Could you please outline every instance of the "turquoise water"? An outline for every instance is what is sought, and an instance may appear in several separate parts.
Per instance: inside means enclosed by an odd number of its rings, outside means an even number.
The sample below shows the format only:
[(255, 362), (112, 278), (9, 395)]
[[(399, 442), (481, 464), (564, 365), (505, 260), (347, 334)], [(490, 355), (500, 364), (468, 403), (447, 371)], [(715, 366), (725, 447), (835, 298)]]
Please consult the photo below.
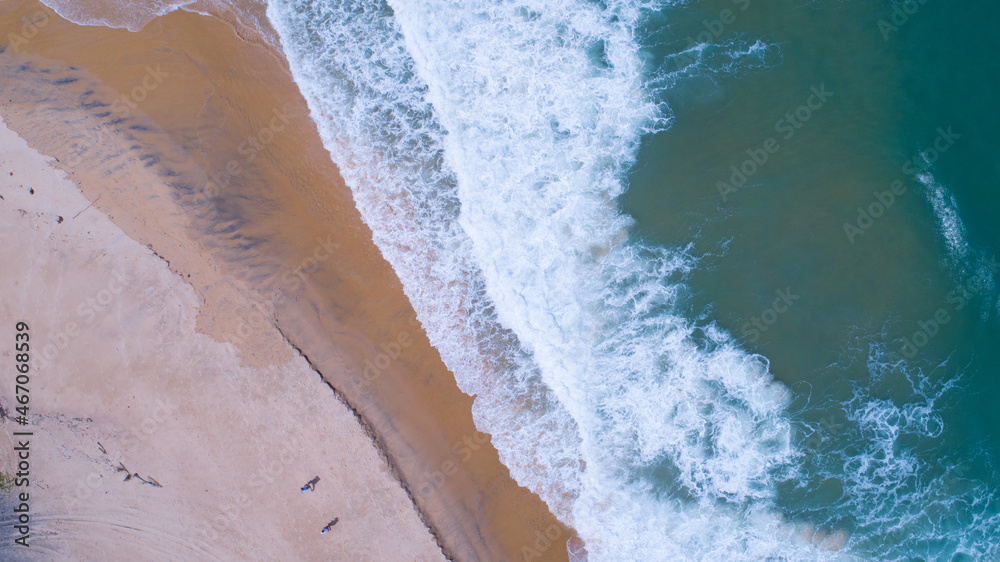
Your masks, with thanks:
[[(621, 205), (637, 222), (633, 235), (650, 243), (685, 248), (701, 260), (688, 279), (690, 311), (716, 320), (747, 349), (769, 358), (773, 374), (794, 393), (790, 412), (804, 454), (797, 477), (780, 485), (777, 502), (789, 518), (813, 521), (823, 530), (846, 529), (851, 553), (878, 559), (997, 559), (1000, 421), (996, 398), (1000, 393), (1000, 314), (993, 257), (1000, 254), (1000, 133), (1000, 113), (996, 109), (1000, 38), (990, 31), (1000, 24), (1000, 7), (982, 1), (959, 7), (945, 2), (742, 2), (723, 0), (669, 8), (648, 23), (644, 44), (666, 88), (659, 94), (673, 111), (670, 129), (645, 138)], [(745, 166), (745, 184), (732, 187), (733, 170), (755, 155), (762, 164)], [(791, 130), (786, 115), (813, 101)], [(690, 57), (690, 38), (712, 45)], [(810, 97), (815, 86), (831, 91), (825, 102)], [(931, 166), (919, 155), (938, 142)], [(869, 220), (859, 215), (858, 206), (879, 214)], [(904, 20), (893, 8), (913, 10)]]

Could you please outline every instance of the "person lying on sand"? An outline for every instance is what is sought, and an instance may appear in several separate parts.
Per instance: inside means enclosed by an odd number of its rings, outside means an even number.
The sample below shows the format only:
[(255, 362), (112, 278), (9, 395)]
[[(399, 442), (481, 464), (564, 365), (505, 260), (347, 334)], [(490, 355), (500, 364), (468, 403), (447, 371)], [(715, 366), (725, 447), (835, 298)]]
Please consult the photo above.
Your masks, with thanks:
[(313, 491), (315, 488), (315, 484), (321, 479), (317, 476), (316, 476), (301, 488), (301, 493), (305, 493), (307, 491)]
[(340, 518), (336, 518), (332, 521), (325, 527), (321, 530), (321, 534), (325, 534), (331, 530), (334, 525), (336, 525)]

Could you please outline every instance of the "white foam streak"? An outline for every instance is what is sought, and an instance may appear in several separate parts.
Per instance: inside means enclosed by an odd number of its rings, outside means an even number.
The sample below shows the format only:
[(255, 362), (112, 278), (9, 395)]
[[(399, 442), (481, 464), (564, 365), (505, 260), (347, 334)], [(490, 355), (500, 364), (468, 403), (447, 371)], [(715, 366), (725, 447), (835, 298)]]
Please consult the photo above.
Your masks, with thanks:
[(917, 176), (925, 188), (938, 220), (940, 230), (947, 244), (953, 265), (961, 265), (968, 259), (969, 251), (964, 225), (959, 215), (956, 201), (953, 194), (947, 190), (927, 171)]
[[(965, 226), (960, 216), (957, 201), (953, 193), (943, 186), (930, 171), (931, 163), (926, 161), (926, 170), (916, 176), (924, 187), (928, 198), (932, 206), (939, 225), (939, 229), (948, 249), (948, 267), (970, 292), (983, 295), (988, 298), (997, 294), (996, 281), (993, 270), (993, 257), (988, 258), (985, 254), (975, 251), (970, 247)], [(982, 315), (984, 319), (994, 311), (989, 308), (983, 308)], [(1000, 299), (996, 304), (996, 312), (1000, 312)]]
[(139, 31), (154, 19), (190, 4), (196, 3), (198, 0), (152, 0), (140, 3), (119, 1), (99, 2), (81, 2), (77, 0), (44, 0), (43, 3), (52, 9), (63, 18), (79, 25), (96, 26), (124, 29), (134, 32)]

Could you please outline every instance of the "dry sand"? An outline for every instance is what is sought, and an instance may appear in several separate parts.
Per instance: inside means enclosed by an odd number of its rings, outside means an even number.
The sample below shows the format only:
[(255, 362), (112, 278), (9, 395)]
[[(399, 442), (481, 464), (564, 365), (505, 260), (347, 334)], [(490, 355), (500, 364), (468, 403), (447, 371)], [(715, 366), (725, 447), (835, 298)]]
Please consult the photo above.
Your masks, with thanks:
[[(154, 253), (194, 290), (197, 332), (227, 345), (241, 367), (269, 372), (286, 368), (299, 349), (330, 386), (304, 368), (281, 379), (289, 386), (312, 384), (335, 408), (334, 388), (360, 415), (394, 475), (446, 555), (461, 560), (521, 560), (526, 552), (535, 560), (566, 560), (564, 544), (573, 532), (556, 524), (544, 502), (512, 480), (486, 436), (476, 431), (470, 411), (473, 398), (461, 393), (418, 323), (394, 273), (378, 252), (335, 166), (330, 161), (282, 57), (265, 43), (246, 42), (221, 19), (177, 11), (154, 21), (139, 33), (69, 24), (35, 1), (9, 0), (0, 5), (0, 37), (23, 32), (25, 22), (35, 22), (33, 35), (0, 55), (0, 116), (34, 148), (56, 159), (95, 209), (106, 214), (131, 238)], [(259, 389), (215, 394), (194, 415), (203, 416), (226, 407), (240, 417), (239, 392), (279, 409), (290, 424), (307, 425), (327, 410), (294, 402), (294, 395)], [(380, 352), (393, 356), (371, 384), (354, 385), (369, 362), (380, 362)], [(148, 351), (170, 345), (122, 338), (118, 344)], [(325, 451), (339, 446), (324, 430), (315, 434), (314, 446)], [(242, 463), (235, 448), (218, 445), (225, 466)], [(188, 420), (196, 433), (215, 426), (215, 417)], [(143, 400), (155, 400), (168, 382), (142, 390)], [(371, 527), (369, 541), (384, 541), (384, 531)], [(172, 306), (172, 298), (152, 298), (160, 308)], [(85, 405), (75, 415), (97, 419)], [(25, 272), (4, 270), (15, 279), (25, 279)], [(244, 517), (232, 527), (253, 528)], [(91, 348), (116, 340), (102, 336)], [(203, 526), (206, 519), (186, 521), (190, 526)], [(299, 474), (289, 484), (297, 494)], [(104, 248), (105, 255), (118, 254), (118, 248)], [(270, 428), (279, 441), (284, 429)], [(554, 540), (538, 538), (547, 529)], [(423, 539), (413, 539), (416, 553)], [(46, 283), (59, 285), (54, 274)]]
[[(193, 289), (148, 248), (131, 239), (85, 198), (77, 187), (5, 126), (0, 129), (0, 258), (2, 262), (0, 316), (4, 371), (11, 374), (15, 322), (28, 322), (36, 359), (28, 388), (31, 398), (27, 427), (5, 419), (0, 444), (0, 467), (13, 472), (15, 431), (29, 431), (31, 485), (15, 489), (30, 494), (30, 548), (11, 547), (16, 536), (10, 504), (4, 507), (2, 559), (124, 560), (235, 559), (443, 560), (443, 555), (379, 452), (352, 412), (333, 395), (304, 359), (289, 350), (290, 360), (276, 367), (242, 367), (234, 346), (217, 342), (194, 329), (199, 300)], [(2, 379), (0, 401), (9, 416), (15, 414), (13, 374)], [(300, 494), (300, 486), (318, 474), (321, 479), (313, 492)], [(332, 533), (321, 535), (320, 529), (336, 516), (340, 518)]]

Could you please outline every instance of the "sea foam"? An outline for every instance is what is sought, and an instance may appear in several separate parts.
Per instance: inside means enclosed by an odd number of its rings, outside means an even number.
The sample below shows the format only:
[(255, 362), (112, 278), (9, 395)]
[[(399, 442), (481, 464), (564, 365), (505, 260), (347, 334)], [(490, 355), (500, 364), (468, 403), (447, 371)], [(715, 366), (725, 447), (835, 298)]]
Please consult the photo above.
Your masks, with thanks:
[[(1000, 301), (997, 297), (997, 285), (994, 270), (996, 256), (989, 256), (984, 252), (976, 250), (970, 245), (966, 228), (960, 214), (957, 201), (954, 194), (938, 181), (932, 170), (932, 164), (925, 160), (924, 170), (915, 176), (924, 188), (926, 196), (932, 207), (938, 223), (938, 229), (946, 245), (948, 261), (946, 267), (971, 293), (983, 297), (989, 302), (982, 307), (981, 314), (984, 320), (994, 313), (1000, 313)], [(994, 306), (991, 299), (997, 299)]]
[(695, 261), (683, 252), (649, 248), (628, 239), (629, 220), (615, 206), (642, 135), (663, 125), (664, 116), (648, 90), (635, 30), (647, 8), (637, 4), (563, 1), (529, 3), (445, 2), (275, 2), (268, 12), (325, 143), (349, 185), (378, 246), (399, 275), (425, 329), (465, 393), (478, 395), (473, 408), (477, 427), (489, 433), (516, 480), (540, 494), (558, 516), (581, 531), (592, 560), (779, 556), (815, 560), (825, 554), (793, 538), (795, 529), (770, 511), (775, 481), (795, 458), (790, 422), (785, 417), (786, 389), (771, 380), (766, 359), (739, 351), (728, 334), (713, 325), (693, 322), (677, 313), (681, 281)]
[(89, 1), (71, 0), (43, 0), (44, 4), (56, 12), (62, 18), (79, 25), (108, 27), (138, 32), (155, 19), (178, 10), (183, 10), (205, 16), (218, 16), (232, 25), (243, 39), (261, 41), (278, 48), (278, 39), (268, 25), (263, 14), (267, 0), (152, 0), (144, 2), (130, 2), (123, 0)]
[[(828, 424), (823, 433), (832, 441), (799, 481), (799, 496), (824, 498), (812, 509), (798, 512), (824, 528), (833, 528), (848, 522), (852, 530), (848, 545), (851, 551), (868, 559), (891, 560), (915, 559), (994, 560), (1000, 553), (1000, 546), (994, 539), (1000, 532), (1000, 497), (983, 479), (979, 467), (989, 464), (985, 450), (971, 457), (951, 449), (943, 413), (958, 395), (968, 393), (961, 369), (945, 361), (937, 364), (899, 358), (888, 352), (886, 328), (880, 334), (863, 336), (852, 344), (854, 356), (843, 358), (843, 364), (827, 367), (837, 380), (854, 387), (850, 397), (839, 404), (827, 396), (816, 396), (813, 411), (844, 422)], [(865, 366), (869, 376), (852, 383), (850, 373), (858, 366)]]
[(63, 18), (79, 25), (98, 26), (125, 29), (135, 32), (139, 31), (154, 19), (190, 4), (194, 3), (198, 0), (154, 0), (138, 3), (120, 1), (94, 2), (82, 2), (74, 0), (45, 0), (44, 4), (51, 8)]

